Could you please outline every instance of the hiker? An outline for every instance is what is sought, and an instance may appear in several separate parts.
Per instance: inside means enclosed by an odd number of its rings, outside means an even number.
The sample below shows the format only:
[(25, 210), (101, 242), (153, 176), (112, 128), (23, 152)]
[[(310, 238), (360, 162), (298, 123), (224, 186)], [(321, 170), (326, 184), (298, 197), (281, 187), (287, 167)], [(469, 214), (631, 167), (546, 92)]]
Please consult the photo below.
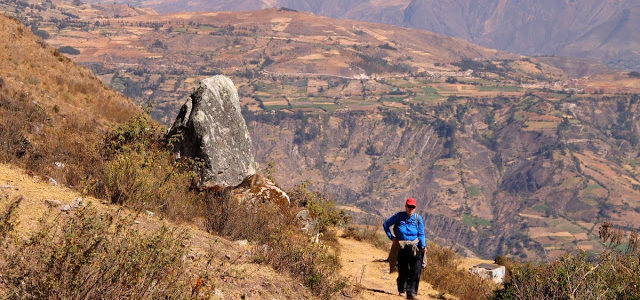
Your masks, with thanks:
[[(423, 221), (421, 216), (415, 213), (416, 205), (416, 200), (413, 198), (408, 198), (405, 203), (405, 211), (399, 212), (392, 216), (383, 223), (383, 227), (387, 235), (393, 242), (391, 252), (389, 256), (390, 270), (393, 271), (395, 264), (392, 260), (397, 259), (398, 274), (397, 283), (398, 292), (402, 294), (406, 292), (406, 299), (414, 299), (416, 294), (422, 268), (422, 261), (426, 250), (426, 246)], [(394, 234), (392, 234), (390, 228), (394, 224)]]

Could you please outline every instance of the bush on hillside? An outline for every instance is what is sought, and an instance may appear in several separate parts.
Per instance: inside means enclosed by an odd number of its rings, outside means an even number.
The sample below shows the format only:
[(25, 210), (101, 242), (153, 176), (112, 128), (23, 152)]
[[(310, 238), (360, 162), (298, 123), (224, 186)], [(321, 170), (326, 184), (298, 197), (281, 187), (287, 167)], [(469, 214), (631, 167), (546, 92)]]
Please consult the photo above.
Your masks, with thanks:
[[(593, 258), (582, 251), (572, 254), (568, 254), (552, 262), (537, 264), (533, 263), (525, 264), (517, 264), (510, 269), (511, 276), (502, 289), (497, 291), (492, 299), (639, 299), (640, 289), (640, 253), (639, 245), (640, 241), (637, 232), (632, 232), (625, 241), (623, 231), (614, 229), (610, 224), (604, 223), (599, 230), (601, 241), (610, 247)], [(626, 244), (626, 248), (621, 246)]]
[(198, 215), (203, 205), (199, 195), (192, 187), (197, 175), (193, 168), (196, 164), (193, 160), (183, 159), (175, 162), (169, 148), (163, 140), (164, 129), (146, 114), (140, 113), (129, 121), (122, 124), (106, 134), (100, 146), (99, 146), (104, 165), (100, 174), (92, 184), (91, 189), (96, 196), (108, 199), (113, 203), (140, 209), (147, 209), (160, 212), (174, 220), (189, 221)]
[(0, 207), (5, 206), (1, 212), (0, 210), (0, 247), (4, 246), (5, 241), (16, 225), (17, 209), (22, 200), (22, 197), (17, 197), (9, 201), (8, 195), (0, 195)]
[(431, 284), (435, 289), (449, 293), (463, 300), (487, 299), (496, 287), (492, 282), (481, 278), (461, 268), (459, 259), (454, 250), (440, 246), (433, 242), (428, 242), (426, 256), (428, 260), (428, 265), (422, 273), (421, 279)]
[(347, 227), (343, 234), (342, 238), (350, 238), (358, 241), (362, 241), (367, 242), (371, 244), (377, 248), (387, 251), (389, 250), (389, 242), (388, 238), (384, 237), (379, 234), (377, 229), (382, 227), (381, 225), (375, 226), (358, 226), (352, 225)]
[[(133, 228), (133, 219), (112, 213), (99, 213), (90, 206), (77, 210), (69, 216), (61, 214), (44, 218), (41, 222), (39, 229), (24, 240), (12, 239), (0, 248), (0, 296), (4, 299), (151, 299), (188, 298), (191, 294), (190, 276), (184, 271), (185, 267), (182, 258), (185, 253), (185, 248), (181, 242), (187, 238), (184, 232), (162, 227), (149, 233), (142, 233)], [(13, 214), (16, 206), (9, 206), (2, 215)]]
[[(254, 259), (259, 262), (267, 263), (277, 270), (285, 271), (302, 280), (305, 284), (316, 295), (322, 298), (330, 298), (347, 286), (345, 279), (338, 275), (340, 267), (339, 256), (332, 254), (324, 243), (316, 243), (312, 241), (312, 234), (301, 231), (300, 226), (295, 218), (295, 212), (299, 209), (295, 205), (291, 207), (281, 207), (274, 203), (267, 202), (247, 204), (232, 196), (231, 191), (221, 191), (208, 194), (205, 219), (209, 230), (234, 240), (246, 239), (257, 244)], [(321, 207), (319, 222), (332, 222), (336, 219), (326, 217), (338, 215), (330, 206), (325, 206), (326, 200), (315, 198), (306, 203), (318, 202)], [(297, 198), (296, 194), (292, 194), (292, 203), (299, 203), (310, 198), (301, 199)], [(307, 191), (299, 191), (300, 194), (312, 193)]]
[(59, 53), (74, 55), (76, 55), (80, 54), (80, 51), (73, 47), (69, 46), (64, 46), (58, 49)]

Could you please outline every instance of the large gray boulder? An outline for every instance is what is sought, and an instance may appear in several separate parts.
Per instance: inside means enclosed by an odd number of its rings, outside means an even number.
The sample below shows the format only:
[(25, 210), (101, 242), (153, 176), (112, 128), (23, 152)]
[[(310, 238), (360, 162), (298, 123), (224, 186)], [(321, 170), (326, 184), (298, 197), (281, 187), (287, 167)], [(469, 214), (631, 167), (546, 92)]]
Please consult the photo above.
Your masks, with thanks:
[(200, 187), (218, 189), (238, 186), (246, 178), (256, 173), (256, 165), (252, 151), (252, 145), (249, 133), (242, 115), (237, 91), (232, 81), (224, 76), (219, 75), (203, 80), (183, 105), (174, 123), (168, 133), (169, 140), (174, 142), (174, 152), (179, 156), (184, 156), (201, 159), (205, 164), (200, 170)]

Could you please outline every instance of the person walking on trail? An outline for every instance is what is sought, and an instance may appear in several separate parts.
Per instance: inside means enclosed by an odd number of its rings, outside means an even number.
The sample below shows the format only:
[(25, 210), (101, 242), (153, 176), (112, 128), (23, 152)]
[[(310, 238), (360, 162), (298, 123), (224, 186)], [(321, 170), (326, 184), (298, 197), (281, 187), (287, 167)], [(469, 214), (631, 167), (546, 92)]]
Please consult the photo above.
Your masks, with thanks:
[[(388, 237), (393, 241), (392, 248), (389, 258), (391, 270), (396, 266), (393, 260), (397, 257), (398, 276), (397, 281), (397, 287), (400, 294), (406, 293), (406, 299), (414, 299), (416, 294), (422, 268), (422, 261), (426, 250), (426, 246), (423, 221), (421, 215), (414, 213), (417, 205), (415, 198), (408, 198), (405, 203), (405, 211), (398, 212), (392, 216), (383, 223), (383, 227)], [(393, 235), (390, 228), (393, 224), (394, 228)]]

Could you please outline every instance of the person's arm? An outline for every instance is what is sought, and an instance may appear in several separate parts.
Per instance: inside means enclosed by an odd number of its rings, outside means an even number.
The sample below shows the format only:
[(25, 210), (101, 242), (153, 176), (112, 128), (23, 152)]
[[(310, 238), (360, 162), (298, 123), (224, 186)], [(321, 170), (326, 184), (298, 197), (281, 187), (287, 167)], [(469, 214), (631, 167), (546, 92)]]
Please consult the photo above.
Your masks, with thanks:
[(390, 228), (390, 226), (396, 224), (397, 214), (395, 214), (389, 218), (383, 223), (383, 227), (386, 234), (390, 240), (393, 240), (395, 238), (392, 234)]
[(422, 217), (419, 215), (417, 215), (418, 229), (417, 227), (418, 233), (417, 233), (419, 241), (418, 246), (421, 249), (425, 249), (426, 245), (424, 229), (424, 225)]

